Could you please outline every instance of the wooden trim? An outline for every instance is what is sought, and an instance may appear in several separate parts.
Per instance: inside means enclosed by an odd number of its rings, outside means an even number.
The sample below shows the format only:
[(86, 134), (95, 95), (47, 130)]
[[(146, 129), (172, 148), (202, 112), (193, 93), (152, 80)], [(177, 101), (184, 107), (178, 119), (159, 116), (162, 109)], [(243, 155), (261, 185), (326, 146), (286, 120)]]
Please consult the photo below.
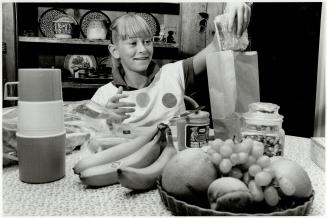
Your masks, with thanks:
[(325, 18), (326, 14), (326, 2), (323, 2), (322, 4), (321, 21), (319, 50), (318, 65), (317, 79), (316, 98), (315, 114), (314, 135), (316, 137), (324, 137), (325, 135), (325, 113), (326, 109), (325, 100), (325, 77), (326, 65), (325, 61), (326, 55), (325, 46), (326, 40), (325, 42), (326, 35), (325, 30), (326, 26), (326, 22)]
[[(89, 45), (101, 45), (108, 46), (110, 42), (110, 40), (98, 40), (80, 39), (76, 38), (66, 39), (53, 38), (41, 37), (31, 37), (19, 36), (19, 42), (30, 43), (51, 43), (66, 44), (70, 44)], [(167, 48), (177, 48), (179, 44), (175, 43), (165, 43), (155, 42), (153, 43), (154, 47)]]

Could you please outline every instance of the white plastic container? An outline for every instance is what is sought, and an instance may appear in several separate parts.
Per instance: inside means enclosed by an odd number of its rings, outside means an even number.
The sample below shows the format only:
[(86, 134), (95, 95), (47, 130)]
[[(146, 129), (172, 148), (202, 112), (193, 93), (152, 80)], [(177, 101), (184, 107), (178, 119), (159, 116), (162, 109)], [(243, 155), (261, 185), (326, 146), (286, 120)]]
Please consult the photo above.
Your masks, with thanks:
[[(61, 80), (61, 70), (57, 69), (19, 69), (18, 82), (9, 82), (5, 84), (5, 100), (18, 100), (18, 110), (17, 137), (19, 169), (19, 177), (21, 181), (28, 183), (46, 183), (61, 179), (65, 176), (65, 148), (66, 132), (64, 126), (63, 106)], [(18, 97), (7, 96), (7, 89), (9, 85), (18, 85)]]

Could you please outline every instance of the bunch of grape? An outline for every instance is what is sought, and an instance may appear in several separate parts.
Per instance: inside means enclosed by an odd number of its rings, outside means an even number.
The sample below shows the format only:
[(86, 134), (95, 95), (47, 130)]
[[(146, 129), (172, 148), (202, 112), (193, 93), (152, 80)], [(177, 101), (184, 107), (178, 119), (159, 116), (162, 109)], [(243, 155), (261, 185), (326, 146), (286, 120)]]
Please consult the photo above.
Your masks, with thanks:
[(260, 142), (248, 138), (239, 143), (234, 143), (230, 138), (225, 141), (218, 139), (213, 141), (207, 151), (210, 156), (212, 161), (218, 172), (224, 176), (228, 176), (236, 178), (244, 182), (248, 186), (249, 190), (252, 195), (255, 202), (260, 202), (265, 201), (270, 206), (276, 206), (280, 199), (279, 193), (276, 187), (279, 186), (283, 193), (290, 196), (296, 190), (292, 190), (291, 186), (285, 181), (278, 181), (278, 185), (276, 182), (274, 172), (269, 168), (271, 159), (264, 154), (264, 144)]

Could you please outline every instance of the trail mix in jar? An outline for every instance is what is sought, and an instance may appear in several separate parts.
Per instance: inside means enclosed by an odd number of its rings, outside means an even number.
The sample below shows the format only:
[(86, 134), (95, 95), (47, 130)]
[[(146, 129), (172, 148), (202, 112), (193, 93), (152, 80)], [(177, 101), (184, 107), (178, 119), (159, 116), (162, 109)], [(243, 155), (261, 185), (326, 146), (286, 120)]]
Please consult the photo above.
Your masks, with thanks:
[(275, 156), (283, 156), (283, 153), (285, 141), (285, 133), (282, 128), (283, 116), (278, 114), (279, 106), (275, 104), (269, 103), (257, 102), (249, 105), (249, 112), (242, 114), (242, 119), (241, 134), (242, 140), (246, 138), (250, 138), (263, 143), (265, 145), (264, 154), (270, 157)]

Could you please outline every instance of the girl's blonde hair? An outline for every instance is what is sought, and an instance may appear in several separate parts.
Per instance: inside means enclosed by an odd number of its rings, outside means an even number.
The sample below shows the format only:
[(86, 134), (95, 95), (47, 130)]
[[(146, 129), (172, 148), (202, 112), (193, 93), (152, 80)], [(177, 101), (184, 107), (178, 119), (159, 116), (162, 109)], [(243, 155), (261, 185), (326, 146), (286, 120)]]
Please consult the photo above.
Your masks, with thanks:
[[(126, 14), (121, 16), (113, 20), (110, 27), (111, 35), (111, 40), (112, 44), (116, 44), (121, 40), (125, 40), (131, 38), (151, 38), (152, 40), (153, 34), (150, 27), (146, 21), (140, 16), (135, 13), (128, 13)], [(120, 65), (120, 59), (115, 59), (113, 56), (111, 57), (113, 68), (118, 68)]]
[(117, 43), (120, 40), (125, 40), (129, 38), (152, 38), (153, 36), (151, 29), (146, 21), (140, 16), (134, 13), (128, 13), (117, 18), (113, 21), (110, 27), (111, 35), (111, 39), (113, 44)]

